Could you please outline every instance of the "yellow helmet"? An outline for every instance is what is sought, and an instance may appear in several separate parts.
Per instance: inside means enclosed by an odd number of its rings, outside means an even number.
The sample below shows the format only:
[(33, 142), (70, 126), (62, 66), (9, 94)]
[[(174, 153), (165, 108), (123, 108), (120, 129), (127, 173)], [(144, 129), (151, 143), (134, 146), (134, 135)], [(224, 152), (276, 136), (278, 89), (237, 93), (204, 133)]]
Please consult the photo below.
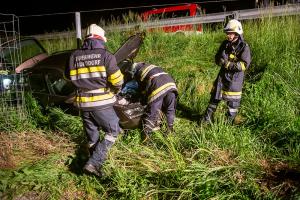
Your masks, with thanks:
[(243, 34), (243, 31), (242, 27), (241, 22), (237, 21), (239, 20), (233, 19), (231, 20), (227, 23), (227, 24), (224, 29), (224, 32), (229, 33), (231, 32), (239, 34), (239, 35)]

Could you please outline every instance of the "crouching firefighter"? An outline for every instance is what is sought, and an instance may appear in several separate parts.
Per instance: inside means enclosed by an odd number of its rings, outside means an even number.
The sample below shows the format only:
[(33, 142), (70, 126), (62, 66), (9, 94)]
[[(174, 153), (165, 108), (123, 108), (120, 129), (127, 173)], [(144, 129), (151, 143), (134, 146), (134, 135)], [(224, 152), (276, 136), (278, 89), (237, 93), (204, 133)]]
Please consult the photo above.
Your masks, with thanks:
[(142, 121), (144, 137), (145, 141), (149, 138), (149, 134), (154, 131), (159, 129), (160, 124), (160, 112), (162, 112), (165, 116), (167, 124), (168, 132), (172, 132), (175, 117), (176, 103), (178, 92), (175, 82), (171, 76), (167, 73), (160, 67), (155, 65), (149, 64), (142, 62), (132, 64), (132, 69), (131, 71), (135, 80), (137, 81), (140, 89), (145, 98), (146, 108)]
[[(102, 175), (101, 167), (106, 159), (109, 150), (115, 142), (119, 133), (121, 132), (119, 125), (119, 120), (113, 108), (113, 104), (116, 102), (116, 98), (115, 94), (121, 89), (123, 82), (123, 76), (118, 66), (117, 65), (115, 56), (105, 49), (105, 45), (106, 39), (104, 30), (95, 24), (91, 24), (87, 29), (87, 35), (81, 48), (74, 51), (71, 55), (69, 61), (69, 66), (66, 70), (66, 74), (77, 88), (77, 93), (74, 104), (80, 109), (84, 127), (88, 140), (88, 144), (91, 151), (91, 155), (84, 167), (85, 173), (93, 174), (98, 176)], [(104, 131), (105, 135), (103, 140), (99, 142), (99, 132), (100, 128)]]
[(241, 23), (234, 19), (228, 22), (224, 29), (227, 36), (227, 40), (223, 41), (219, 48), (215, 56), (215, 61), (217, 65), (222, 66), (212, 88), (210, 101), (206, 111), (202, 120), (202, 122), (212, 122), (213, 118), (213, 115), (216, 110), (219, 103), (222, 100), (226, 101), (228, 108), (227, 116), (230, 123), (233, 123), (238, 111), (240, 104), (245, 73), (245, 72), (249, 67), (251, 60), (250, 49), (248, 45), (243, 38), (243, 31)]

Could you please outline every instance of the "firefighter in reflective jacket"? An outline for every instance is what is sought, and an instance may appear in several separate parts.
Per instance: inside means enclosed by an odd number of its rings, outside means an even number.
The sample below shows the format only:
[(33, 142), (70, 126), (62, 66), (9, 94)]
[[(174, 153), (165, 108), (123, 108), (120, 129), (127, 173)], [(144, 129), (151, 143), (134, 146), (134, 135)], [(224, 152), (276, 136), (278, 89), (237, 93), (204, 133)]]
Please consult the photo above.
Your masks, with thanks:
[(141, 62), (139, 63), (134, 63), (132, 72), (136, 81), (138, 82), (140, 89), (145, 96), (145, 100), (147, 105), (143, 119), (143, 131), (147, 140), (150, 133), (158, 129), (159, 129), (159, 114), (160, 110), (166, 117), (168, 131), (171, 132), (173, 131), (173, 127), (175, 116), (176, 103), (176, 99), (178, 94), (176, 85), (173, 79), (168, 73), (164, 72), (162, 68), (154, 65)]
[[(115, 94), (121, 89), (123, 82), (123, 76), (118, 66), (117, 65), (115, 56), (106, 50), (105, 45), (106, 39), (104, 30), (95, 24), (91, 24), (87, 29), (87, 35), (82, 47), (71, 54), (69, 62), (69, 67), (66, 71), (71, 81), (77, 88), (77, 93), (74, 104), (81, 110), (83, 123), (88, 139), (88, 143), (91, 150), (93, 150), (89, 159), (84, 167), (85, 172), (101, 176), (101, 167), (106, 159), (109, 150), (117, 139), (117, 137), (121, 130), (119, 126), (119, 120), (113, 108), (113, 104), (116, 102), (116, 98)], [(102, 129), (105, 133), (104, 139), (99, 142), (99, 129)]]
[(219, 73), (215, 81), (212, 89), (211, 94), (210, 102), (208, 106), (205, 114), (202, 120), (205, 122), (212, 122), (213, 114), (216, 110), (220, 100), (226, 100), (228, 108), (227, 116), (229, 121), (233, 123), (237, 114), (241, 99), (243, 83), (244, 79), (245, 72), (248, 68), (250, 64), (251, 60), (250, 49), (248, 45), (243, 38), (243, 31), (241, 23), (234, 19), (228, 22), (224, 29), (227, 36), (227, 40), (223, 41), (215, 57), (215, 61), (217, 65), (221, 66)]

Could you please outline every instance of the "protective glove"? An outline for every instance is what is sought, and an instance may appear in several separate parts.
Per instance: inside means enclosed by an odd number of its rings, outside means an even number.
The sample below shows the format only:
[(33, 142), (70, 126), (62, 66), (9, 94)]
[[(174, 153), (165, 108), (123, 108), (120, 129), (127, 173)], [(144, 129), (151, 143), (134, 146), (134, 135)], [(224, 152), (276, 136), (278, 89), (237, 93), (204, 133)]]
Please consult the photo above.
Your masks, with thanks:
[(223, 51), (222, 54), (220, 61), (222, 68), (223, 66), (226, 70), (230, 70), (234, 68), (234, 61), (236, 60), (236, 56), (233, 54), (231, 54), (228, 56), (229, 55), (224, 52), (226, 51)]
[(227, 70), (231, 70), (234, 66), (234, 62), (231, 62), (227, 60), (224, 60), (222, 57), (220, 61), (221, 66)]
[(129, 100), (128, 102), (125, 98), (121, 97), (119, 98), (118, 98), (117, 102), (118, 100), (118, 104), (123, 105), (128, 105), (129, 104)]
[(234, 64), (236, 63), (228, 61), (225, 63), (224, 64), (225, 69), (230, 70), (232, 70), (234, 68)]
[(220, 64), (219, 62), (220, 66), (225, 67), (228, 62), (228, 56), (225, 52), (224, 50), (221, 55), (220, 62)]

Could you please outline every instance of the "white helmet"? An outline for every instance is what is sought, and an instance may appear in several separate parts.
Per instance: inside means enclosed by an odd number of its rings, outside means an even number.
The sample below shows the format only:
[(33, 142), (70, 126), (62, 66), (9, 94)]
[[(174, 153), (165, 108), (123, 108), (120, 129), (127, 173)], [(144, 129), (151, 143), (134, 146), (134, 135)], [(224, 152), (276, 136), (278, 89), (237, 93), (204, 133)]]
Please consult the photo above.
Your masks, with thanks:
[(98, 38), (102, 39), (104, 42), (107, 42), (107, 40), (105, 36), (105, 31), (99, 26), (95, 24), (91, 24), (87, 29), (87, 34), (86, 32), (87, 37), (91, 37)]
[(244, 34), (243, 33), (243, 31), (242, 27), (241, 22), (237, 21), (239, 20), (233, 19), (231, 20), (227, 23), (227, 24), (224, 29), (224, 32), (229, 33), (231, 32), (236, 33), (240, 35)]

